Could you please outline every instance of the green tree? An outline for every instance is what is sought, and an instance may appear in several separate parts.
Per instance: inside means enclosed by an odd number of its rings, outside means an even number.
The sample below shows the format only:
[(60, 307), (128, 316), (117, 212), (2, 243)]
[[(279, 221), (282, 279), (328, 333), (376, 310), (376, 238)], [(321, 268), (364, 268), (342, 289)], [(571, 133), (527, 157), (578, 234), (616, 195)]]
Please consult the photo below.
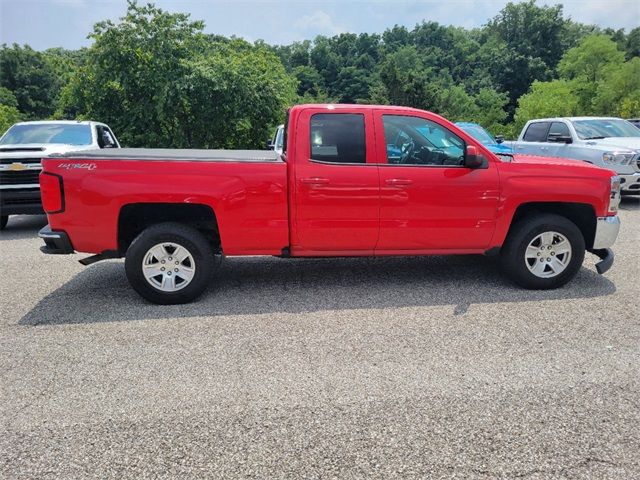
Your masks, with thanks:
[(15, 44), (10, 47), (3, 45), (0, 49), (0, 86), (10, 90), (16, 98), (19, 110), (29, 119), (43, 119), (49, 117), (55, 109), (55, 100), (58, 93), (56, 79), (54, 73), (47, 62), (43, 54), (32, 49), (28, 46), (21, 47)]
[(635, 57), (640, 57), (640, 27), (636, 27), (629, 32), (626, 39), (626, 48), (625, 46), (626, 54), (626, 58), (629, 60)]
[(596, 96), (593, 100), (593, 109), (595, 113), (603, 115), (613, 115), (625, 117), (640, 116), (640, 105), (638, 101), (640, 100), (640, 58), (636, 57), (621, 65), (612, 65), (605, 71), (604, 78), (598, 83)]
[(579, 45), (567, 51), (560, 62), (558, 68), (561, 78), (571, 80), (572, 90), (579, 98), (579, 111), (583, 114), (598, 114), (593, 104), (596, 97), (600, 82), (606, 79), (610, 71), (622, 67), (624, 60), (624, 52), (619, 50), (617, 44), (605, 35), (592, 35), (584, 38)]
[(24, 118), (17, 108), (17, 100), (11, 91), (4, 87), (0, 87), (0, 136), (2, 136), (7, 129), (12, 125), (22, 120)]
[(122, 143), (131, 146), (188, 147), (261, 146), (270, 126), (284, 118), (284, 108), (293, 101), (295, 84), (273, 52), (263, 44), (252, 45), (239, 39), (203, 35), (203, 22), (191, 21), (188, 15), (164, 11), (150, 4), (141, 7), (131, 0), (126, 15), (117, 23), (109, 21), (97, 23), (91, 36), (96, 41), (87, 52), (85, 63), (61, 94), (60, 113), (67, 117), (91, 118), (109, 123), (117, 133)]
[(579, 113), (579, 98), (573, 91), (570, 82), (563, 80), (557, 80), (550, 82), (534, 82), (530, 91), (519, 99), (518, 106), (514, 117), (516, 130), (521, 129), (527, 121), (536, 118), (563, 116), (573, 116)]
[(295, 97), (295, 82), (287, 73), (274, 53), (263, 48), (247, 49), (227, 45), (218, 47), (207, 53), (185, 63), (185, 73), (161, 92), (160, 121), (168, 126), (169, 140), (172, 146), (188, 148), (260, 148), (272, 132), (272, 128), (283, 120), (287, 106), (293, 102)]

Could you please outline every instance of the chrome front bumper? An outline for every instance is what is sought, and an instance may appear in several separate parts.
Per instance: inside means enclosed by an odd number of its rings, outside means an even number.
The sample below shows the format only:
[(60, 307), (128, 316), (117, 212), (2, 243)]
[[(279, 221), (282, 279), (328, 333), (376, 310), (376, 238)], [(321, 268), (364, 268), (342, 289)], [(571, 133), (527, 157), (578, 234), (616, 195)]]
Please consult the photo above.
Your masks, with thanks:
[(620, 227), (620, 220), (618, 216), (599, 217), (597, 218), (596, 229), (593, 246), (593, 250), (600, 249), (610, 248), (616, 241)]
[(621, 179), (621, 191), (625, 193), (640, 193), (640, 171), (632, 174), (617, 174)]

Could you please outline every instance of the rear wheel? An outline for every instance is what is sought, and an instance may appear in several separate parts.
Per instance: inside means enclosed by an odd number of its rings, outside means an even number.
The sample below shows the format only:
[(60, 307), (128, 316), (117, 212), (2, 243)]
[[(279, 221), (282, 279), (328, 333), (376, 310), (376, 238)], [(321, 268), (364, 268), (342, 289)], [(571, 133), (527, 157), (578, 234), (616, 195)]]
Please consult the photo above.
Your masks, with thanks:
[(190, 227), (175, 223), (163, 223), (146, 228), (131, 244), (126, 253), (125, 268), (128, 280), (136, 292), (149, 301), (159, 304), (180, 304), (194, 300), (206, 289), (214, 268), (214, 253), (212, 247), (202, 233)]
[(1, 215), (0, 218), (0, 230), (2, 230), (7, 226), (8, 220), (8, 215)]
[(574, 223), (562, 216), (551, 214), (542, 214), (523, 219), (513, 226), (506, 241), (501, 253), (501, 261), (503, 269), (507, 276), (520, 286), (530, 289), (551, 289), (559, 287), (565, 284), (575, 276), (583, 263), (585, 252), (585, 242), (581, 231)]

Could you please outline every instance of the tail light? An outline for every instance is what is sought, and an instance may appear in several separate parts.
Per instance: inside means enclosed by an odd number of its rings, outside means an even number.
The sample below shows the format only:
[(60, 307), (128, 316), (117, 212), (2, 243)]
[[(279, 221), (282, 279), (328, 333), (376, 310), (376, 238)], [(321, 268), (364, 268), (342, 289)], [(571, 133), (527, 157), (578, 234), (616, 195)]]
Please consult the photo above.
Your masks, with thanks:
[(41, 172), (40, 177), (40, 187), (43, 207), (46, 213), (52, 214), (64, 211), (64, 198), (63, 181), (62, 176), (46, 172)]

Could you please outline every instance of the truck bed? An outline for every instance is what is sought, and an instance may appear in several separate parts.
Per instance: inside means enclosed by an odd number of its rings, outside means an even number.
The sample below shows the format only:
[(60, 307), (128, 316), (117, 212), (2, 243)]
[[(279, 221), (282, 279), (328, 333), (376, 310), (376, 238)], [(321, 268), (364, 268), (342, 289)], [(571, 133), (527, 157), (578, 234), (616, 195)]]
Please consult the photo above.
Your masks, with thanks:
[(276, 152), (267, 150), (252, 150), (174, 149), (128, 148), (107, 149), (71, 152), (50, 156), (54, 158), (104, 160), (171, 161), (229, 162), (281, 162), (280, 156)]

